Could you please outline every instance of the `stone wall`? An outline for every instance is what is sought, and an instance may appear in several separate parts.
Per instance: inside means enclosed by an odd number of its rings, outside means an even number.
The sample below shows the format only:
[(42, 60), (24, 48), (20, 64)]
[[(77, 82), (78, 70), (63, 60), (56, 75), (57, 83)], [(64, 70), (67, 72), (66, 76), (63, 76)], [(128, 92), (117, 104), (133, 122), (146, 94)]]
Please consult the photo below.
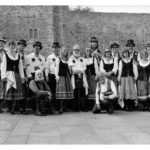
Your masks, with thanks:
[[(0, 6), (0, 32), (6, 37), (7, 41), (14, 40), (16, 41), (20, 39), (24, 39), (28, 41), (29, 45), (28, 44), (27, 50), (32, 49), (32, 45), (34, 41), (40, 40), (42, 42), (43, 46), (43, 53), (45, 56), (50, 53), (51, 46), (53, 41), (53, 7), (51, 6)], [(35, 28), (37, 31), (37, 37), (30, 37), (30, 31), (32, 28), (33, 32)]]
[[(37, 40), (41, 41), (43, 45), (43, 49), (42, 53), (46, 58), (52, 51), (51, 47), (54, 40), (60, 42), (60, 45), (66, 45), (71, 52), (73, 45), (77, 43), (81, 45), (82, 51), (89, 46), (88, 42), (91, 36), (96, 36), (99, 41), (100, 48), (102, 51), (109, 46), (109, 42), (116, 40), (120, 42), (122, 48), (125, 44), (127, 40), (131, 38), (134, 39), (138, 50), (142, 49), (144, 44), (150, 41), (150, 14), (139, 14), (117, 13), (105, 13), (89, 12), (85, 12), (79, 11), (81, 12), (70, 11), (68, 6), (0, 6), (0, 31), (7, 39), (7, 41), (14, 40), (16, 41), (23, 38), (28, 41), (27, 51), (31, 51), (33, 42)], [(37, 29), (37, 37), (30, 37), (30, 29)]]
[(116, 40), (120, 42), (121, 46), (121, 48), (125, 46), (127, 40), (130, 39), (134, 39), (137, 46), (138, 51), (139, 50), (143, 49), (144, 44), (150, 41), (150, 14), (138, 14), (118, 13), (105, 13), (89, 12), (83, 13), (85, 12), (78, 12), (70, 11), (68, 15), (67, 14), (68, 19), (67, 24), (67, 40), (69, 44), (70, 49), (72, 49), (72, 47), (75, 43), (79, 43), (81, 46), (84, 52), (85, 48), (89, 46), (88, 42), (91, 36), (96, 36), (98, 39), (100, 44), (99, 45), (101, 46), (99, 46), (102, 51), (109, 46), (109, 43)]

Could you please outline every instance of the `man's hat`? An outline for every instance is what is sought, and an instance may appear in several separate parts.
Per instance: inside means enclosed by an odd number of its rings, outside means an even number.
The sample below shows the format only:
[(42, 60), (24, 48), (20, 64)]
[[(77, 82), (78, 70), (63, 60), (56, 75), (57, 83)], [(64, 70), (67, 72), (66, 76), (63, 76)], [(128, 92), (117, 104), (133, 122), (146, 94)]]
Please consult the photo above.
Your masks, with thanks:
[(38, 46), (42, 49), (42, 43), (38, 41), (36, 41), (33, 46), (33, 47)]
[(60, 46), (58, 42), (53, 42), (52, 48), (60, 48)]
[(26, 47), (27, 46), (26, 42), (27, 41), (22, 39), (18, 41), (17, 45), (21, 44), (25, 46)]
[(118, 41), (114, 41), (116, 42), (111, 42), (110, 45), (111, 50), (113, 48), (119, 48), (120, 46)]
[(97, 38), (95, 37), (91, 37), (90, 42), (98, 42)]
[(1, 36), (0, 41), (5, 43), (6, 45), (6, 40), (3, 36), (2, 38)]
[(127, 42), (126, 47), (130, 47), (129, 46), (135, 47), (135, 44), (133, 39), (131, 39), (127, 40)]

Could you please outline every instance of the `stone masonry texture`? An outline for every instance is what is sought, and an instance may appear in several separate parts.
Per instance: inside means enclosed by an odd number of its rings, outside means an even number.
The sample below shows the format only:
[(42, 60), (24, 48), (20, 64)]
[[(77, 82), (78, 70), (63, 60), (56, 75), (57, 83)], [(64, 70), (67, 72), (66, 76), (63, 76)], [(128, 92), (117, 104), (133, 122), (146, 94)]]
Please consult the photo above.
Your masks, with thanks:
[[(119, 13), (107, 13), (93, 12), (71, 11), (68, 6), (0, 6), (0, 34), (6, 37), (8, 42), (12, 40), (18, 41), (20, 39), (24, 39), (28, 41), (27, 53), (28, 52), (32, 51), (32, 46), (33, 42), (38, 40), (42, 42), (43, 46), (42, 54), (46, 57), (52, 52), (52, 45), (53, 41), (58, 41), (62, 45), (66, 45), (71, 53), (73, 45), (77, 43), (80, 44), (83, 54), (85, 50), (89, 45), (89, 40), (91, 36), (96, 36), (99, 41), (99, 47), (102, 51), (109, 46), (110, 42), (115, 40), (119, 41), (121, 45), (120, 49), (124, 47), (128, 39), (135, 39), (136, 49), (138, 50), (142, 50), (145, 44), (150, 41), (150, 14), (141, 14)], [(30, 37), (30, 29), (34, 32), (35, 28), (37, 31), (37, 37)]]

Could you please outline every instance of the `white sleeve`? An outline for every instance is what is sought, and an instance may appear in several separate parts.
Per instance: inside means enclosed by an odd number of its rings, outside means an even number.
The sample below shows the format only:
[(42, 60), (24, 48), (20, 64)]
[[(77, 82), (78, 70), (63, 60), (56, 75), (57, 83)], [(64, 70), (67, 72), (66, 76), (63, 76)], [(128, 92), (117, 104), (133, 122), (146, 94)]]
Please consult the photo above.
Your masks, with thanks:
[(134, 60), (133, 62), (133, 70), (135, 79), (139, 78), (138, 77), (138, 73), (137, 64)]
[(47, 77), (48, 76), (50, 67), (50, 56), (48, 56), (45, 64), (46, 65), (45, 69), (45, 73)]
[(95, 71), (96, 75), (98, 75), (100, 71), (99, 70), (98, 63), (95, 57), (94, 59), (94, 63)]
[(31, 70), (31, 60), (30, 55), (31, 54), (27, 55), (27, 59), (29, 64), (26, 70), (26, 71), (28, 78), (32, 77)]
[(86, 61), (85, 60), (84, 58), (82, 63), (84, 63), (82, 65), (81, 72), (84, 73), (86, 69), (87, 65)]
[(114, 94), (109, 95), (109, 99), (113, 99), (117, 97), (117, 91), (115, 85), (113, 81), (111, 81), (111, 89), (113, 93)]
[(98, 81), (96, 88), (96, 94), (95, 92), (96, 96), (96, 104), (97, 104), (101, 103), (99, 101), (100, 97), (100, 93), (99, 89), (100, 91), (99, 87), (99, 83)]
[(39, 68), (43, 71), (45, 70), (45, 68), (46, 63), (45, 62), (45, 58), (43, 57), (41, 58), (42, 60), (43, 65)]
[(105, 75), (106, 71), (104, 69), (104, 64), (102, 59), (100, 62), (100, 72), (104, 73)]
[[(19, 62), (19, 71), (20, 77), (24, 79), (25, 78), (24, 74), (24, 70), (22, 60), (20, 57)], [(18, 56), (19, 58), (19, 55)]]
[(6, 71), (7, 63), (6, 58), (6, 54), (4, 53), (2, 57), (1, 68), (1, 79), (3, 79), (7, 77)]
[(55, 75), (57, 79), (58, 77), (59, 69), (60, 59), (56, 59), (56, 64)]
[(118, 67), (118, 59), (116, 58), (114, 58), (114, 63), (113, 70), (112, 70), (114, 73), (115, 75), (117, 73)]
[(119, 64), (119, 68), (118, 71), (119, 69), (118, 77), (121, 78), (122, 70), (122, 61), (120, 59)]

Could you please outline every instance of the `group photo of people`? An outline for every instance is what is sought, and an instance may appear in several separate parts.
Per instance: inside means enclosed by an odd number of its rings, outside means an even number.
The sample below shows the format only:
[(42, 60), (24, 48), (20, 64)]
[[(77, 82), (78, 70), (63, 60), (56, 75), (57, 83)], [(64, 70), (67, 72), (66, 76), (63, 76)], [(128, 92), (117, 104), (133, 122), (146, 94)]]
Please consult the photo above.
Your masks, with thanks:
[[(66, 45), (62, 45), (55, 40), (51, 46), (54, 52), (45, 58), (41, 53), (43, 48), (41, 41), (35, 41), (33, 45), (33, 51), (27, 55), (26, 52), (27, 42), (23, 38), (18, 41), (9, 41), (7, 44), (5, 38), (0, 38), (0, 113), (4, 113), (17, 114), (15, 113), (28, 114), (33, 113), (39, 116), (43, 116), (51, 114), (54, 115), (59, 115), (66, 112), (77, 112), (81, 111), (85, 112), (90, 111), (94, 114), (98, 114), (103, 110), (112, 115), (115, 110), (130, 111), (150, 111), (150, 43), (146, 43), (143, 50), (137, 50), (134, 39), (130, 39), (126, 41), (126, 45), (121, 46), (118, 41), (111, 42), (105, 50), (101, 50), (97, 37), (92, 36), (89, 40), (89, 46), (83, 50), (78, 43), (72, 46), (72, 49), (68, 49)], [(84, 55), (81, 55), (81, 51), (84, 51)], [(8, 48), (6, 49), (6, 43)]]

